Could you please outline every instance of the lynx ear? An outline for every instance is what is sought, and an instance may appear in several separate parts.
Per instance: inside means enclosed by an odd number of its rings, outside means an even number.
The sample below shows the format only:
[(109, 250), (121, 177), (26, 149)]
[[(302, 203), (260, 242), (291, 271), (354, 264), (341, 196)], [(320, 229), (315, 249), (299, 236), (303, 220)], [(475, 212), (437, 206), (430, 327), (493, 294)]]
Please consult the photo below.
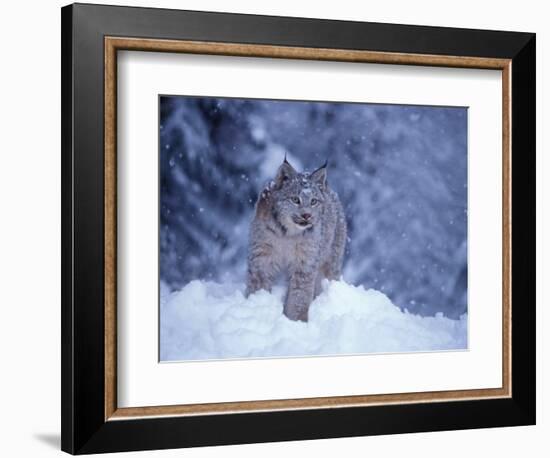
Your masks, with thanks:
[(284, 182), (287, 181), (296, 175), (297, 173), (295, 170), (286, 159), (286, 156), (283, 164), (279, 168), (275, 180), (277, 187), (281, 187)]
[(315, 171), (311, 174), (311, 179), (314, 183), (318, 184), (323, 191), (326, 187), (327, 173), (327, 169), (328, 161)]

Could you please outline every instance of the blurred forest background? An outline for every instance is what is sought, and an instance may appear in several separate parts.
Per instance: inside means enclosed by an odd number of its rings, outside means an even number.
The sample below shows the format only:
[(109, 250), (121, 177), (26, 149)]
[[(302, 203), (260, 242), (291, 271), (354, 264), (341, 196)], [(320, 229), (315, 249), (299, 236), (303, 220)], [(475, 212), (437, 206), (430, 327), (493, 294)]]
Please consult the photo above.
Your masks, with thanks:
[(380, 290), (402, 309), (426, 316), (441, 312), (448, 317), (457, 318), (467, 311), (467, 108), (259, 100), (172, 96), (160, 96), (160, 279), (169, 289), (179, 289), (193, 279), (245, 282), (248, 230), (258, 192), (273, 177), (286, 152), (289, 162), (299, 170), (313, 170), (329, 159), (328, 184), (338, 192), (346, 212), (349, 235), (344, 264), (344, 279), (350, 283)]

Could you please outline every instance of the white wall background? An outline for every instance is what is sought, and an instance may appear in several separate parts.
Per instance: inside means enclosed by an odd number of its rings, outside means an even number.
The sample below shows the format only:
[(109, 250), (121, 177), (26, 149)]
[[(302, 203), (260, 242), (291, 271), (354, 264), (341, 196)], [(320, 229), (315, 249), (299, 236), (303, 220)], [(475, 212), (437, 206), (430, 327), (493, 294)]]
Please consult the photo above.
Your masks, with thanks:
[[(56, 0), (5, 2), (0, 17), (2, 60), (0, 75), (0, 196), (2, 219), (0, 230), (0, 357), (0, 455), (12, 457), (22, 456), (43, 457), (59, 455), (60, 406), (60, 49), (60, 7), (65, 3)], [(229, 3), (222, 0), (157, 1), (127, 0), (131, 5), (264, 14), (524, 31), (537, 32), (538, 87), (538, 312), (538, 426), (532, 427), (462, 431), (375, 437), (148, 452), (150, 456), (231, 457), (326, 455), (355, 456), (393, 456), (400, 455), (449, 458), (484, 453), (503, 458), (519, 456), (548, 456), (550, 429), (550, 401), (545, 388), (547, 368), (542, 365), (550, 353), (549, 341), (542, 333), (550, 324), (550, 315), (542, 309), (550, 294), (544, 268), (550, 261), (549, 245), (542, 240), (544, 229), (550, 226), (550, 213), (545, 203), (549, 189), (542, 180), (550, 174), (550, 161), (543, 159), (543, 114), (550, 108), (549, 92), (543, 87), (545, 55), (550, 47), (550, 16), (544, 7), (546, 3), (536, 0), (487, 2), (464, 0), (457, 2), (390, 0), (382, 2), (363, 2), (348, 0), (318, 2), (233, 0)], [(115, 0), (108, 0), (112, 4), (128, 4)]]

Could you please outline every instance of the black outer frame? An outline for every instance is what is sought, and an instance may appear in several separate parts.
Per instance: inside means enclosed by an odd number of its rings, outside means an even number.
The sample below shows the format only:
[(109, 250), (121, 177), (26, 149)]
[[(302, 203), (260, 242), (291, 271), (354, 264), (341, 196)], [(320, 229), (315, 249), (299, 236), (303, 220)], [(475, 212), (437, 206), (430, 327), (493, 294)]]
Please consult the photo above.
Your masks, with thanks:
[[(74, 454), (356, 436), (535, 424), (535, 356), (535, 34), (525, 33), (339, 21), (80, 4), (62, 7), (62, 363), (62, 450)], [(110, 36), (171, 39), (293, 46), (512, 59), (512, 356), (512, 398), (460, 401), (322, 409), (104, 421), (104, 96), (104, 36)]]

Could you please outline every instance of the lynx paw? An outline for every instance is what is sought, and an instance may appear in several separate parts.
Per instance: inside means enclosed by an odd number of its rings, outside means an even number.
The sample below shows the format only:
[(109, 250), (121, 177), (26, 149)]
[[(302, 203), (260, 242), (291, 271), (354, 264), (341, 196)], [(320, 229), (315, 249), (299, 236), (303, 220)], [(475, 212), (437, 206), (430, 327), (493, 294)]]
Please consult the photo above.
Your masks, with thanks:
[(306, 308), (300, 308), (289, 306), (285, 306), (284, 310), (283, 312), (286, 317), (293, 321), (298, 321), (307, 322), (308, 320), (308, 309)]

